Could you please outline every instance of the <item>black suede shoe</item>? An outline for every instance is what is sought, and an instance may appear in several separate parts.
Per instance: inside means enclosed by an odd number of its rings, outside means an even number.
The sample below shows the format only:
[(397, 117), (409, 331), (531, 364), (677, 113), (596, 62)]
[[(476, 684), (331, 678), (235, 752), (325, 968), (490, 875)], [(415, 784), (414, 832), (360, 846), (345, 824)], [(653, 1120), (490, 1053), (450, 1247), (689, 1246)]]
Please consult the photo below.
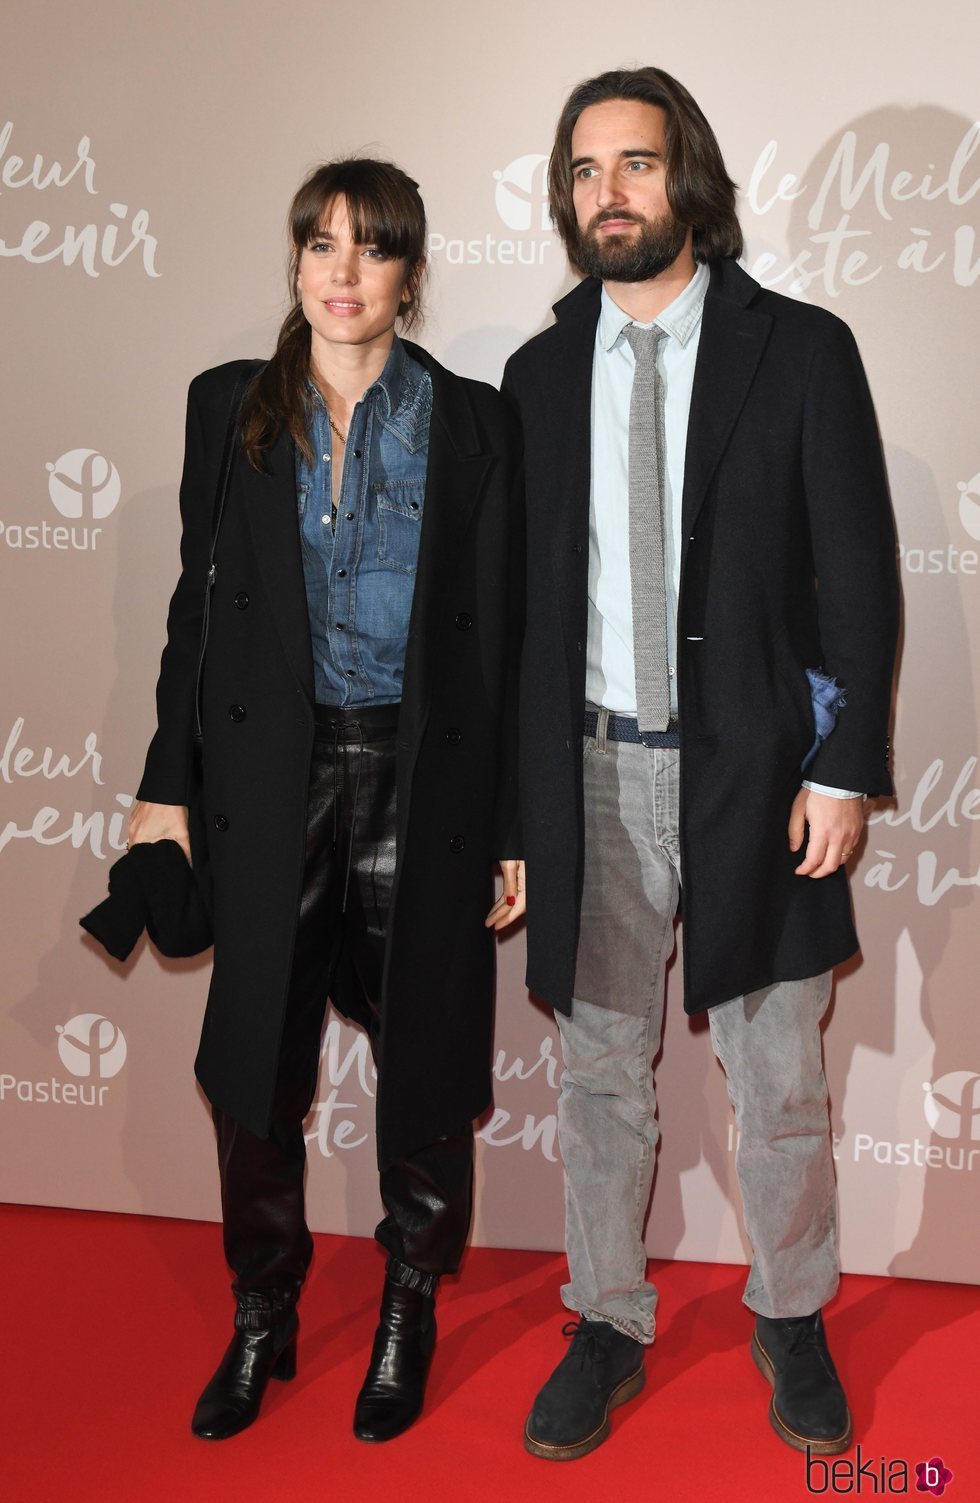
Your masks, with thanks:
[(565, 1324), (561, 1333), (572, 1340), (567, 1352), (535, 1399), (524, 1430), (524, 1447), (533, 1455), (556, 1461), (572, 1460), (591, 1452), (607, 1438), (610, 1428), (609, 1412), (641, 1392), (645, 1382), (644, 1345), (606, 1322), (582, 1319)]
[(200, 1396), (194, 1412), (191, 1429), (196, 1436), (210, 1440), (229, 1438), (252, 1424), (258, 1415), (265, 1390), (270, 1378), (287, 1381), (295, 1377), (298, 1322), (294, 1297), (274, 1293), (270, 1295), (250, 1294), (239, 1297), (235, 1323), (235, 1334), (218, 1368)]
[(774, 1389), (769, 1411), (771, 1423), (779, 1437), (796, 1449), (826, 1456), (844, 1451), (851, 1442), (851, 1422), (846, 1399), (827, 1347), (821, 1311), (805, 1318), (773, 1319), (758, 1315), (751, 1345), (752, 1358)]
[(428, 1370), (436, 1336), (434, 1297), (439, 1277), (409, 1267), (389, 1257), (377, 1328), (367, 1373), (356, 1401), (353, 1426), (355, 1438), (372, 1443), (393, 1439), (409, 1427), (421, 1412)]

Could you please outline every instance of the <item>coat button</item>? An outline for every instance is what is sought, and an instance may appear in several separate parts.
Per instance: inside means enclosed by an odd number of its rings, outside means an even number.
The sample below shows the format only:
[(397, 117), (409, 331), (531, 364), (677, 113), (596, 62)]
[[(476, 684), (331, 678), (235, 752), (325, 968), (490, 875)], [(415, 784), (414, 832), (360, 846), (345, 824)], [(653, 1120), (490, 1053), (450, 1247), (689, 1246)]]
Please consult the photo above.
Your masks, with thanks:
[(216, 814), (213, 819), (214, 828), (220, 832), (226, 832), (229, 827), (229, 820), (224, 814)]
[(459, 745), (462, 739), (462, 735), (459, 729), (451, 726), (445, 733), (445, 741), (447, 745), (455, 747)]
[(232, 721), (236, 723), (240, 723), (246, 719), (246, 708), (238, 704), (234, 704), (229, 707), (229, 716)]
[(581, 554), (583, 550), (583, 545), (577, 541), (573, 546), (573, 552), (576, 554)]
[(234, 597), (234, 604), (237, 609), (244, 610), (248, 608), (249, 604), (249, 597), (246, 591), (243, 590), (236, 593)]
[(460, 835), (455, 835), (449, 840), (450, 849), (455, 853), (461, 853), (465, 848), (465, 838)]
[(472, 617), (468, 612), (459, 612), (455, 618), (455, 625), (458, 630), (463, 631), (469, 630), (473, 624)]

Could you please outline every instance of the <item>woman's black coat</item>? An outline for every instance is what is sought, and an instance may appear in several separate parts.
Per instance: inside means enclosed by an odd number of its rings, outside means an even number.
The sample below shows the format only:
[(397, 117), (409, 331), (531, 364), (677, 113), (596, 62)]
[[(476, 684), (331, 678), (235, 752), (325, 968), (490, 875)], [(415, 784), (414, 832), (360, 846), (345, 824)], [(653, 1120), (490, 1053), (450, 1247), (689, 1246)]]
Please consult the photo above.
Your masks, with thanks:
[[(516, 678), (523, 622), (523, 497), (518, 426), (500, 395), (487, 385), (455, 376), (413, 344), (406, 350), (432, 374), (433, 401), (424, 510), (398, 732), (397, 859), (383, 987), (378, 1136), (379, 1160), (386, 1163), (470, 1122), (489, 1102), (494, 935), (482, 925), (492, 901), (492, 863), (519, 854), (516, 778)], [(204, 810), (214, 891), (214, 969), (195, 1071), (209, 1099), (261, 1136), (268, 1132), (303, 872), (309, 770), (314, 728), (312, 651), (299, 540), (292, 441), (283, 434), (266, 457), (267, 474), (260, 474), (236, 451), (218, 544), (203, 688)], [(182, 572), (172, 600), (157, 692), (158, 724), (137, 796), (159, 803), (186, 804), (191, 783), (195, 685), (214, 500), (231, 396), (242, 361), (197, 376), (190, 388), (182, 492)], [(338, 977), (332, 998), (341, 1011), (365, 1024), (364, 1003), (350, 982)]]

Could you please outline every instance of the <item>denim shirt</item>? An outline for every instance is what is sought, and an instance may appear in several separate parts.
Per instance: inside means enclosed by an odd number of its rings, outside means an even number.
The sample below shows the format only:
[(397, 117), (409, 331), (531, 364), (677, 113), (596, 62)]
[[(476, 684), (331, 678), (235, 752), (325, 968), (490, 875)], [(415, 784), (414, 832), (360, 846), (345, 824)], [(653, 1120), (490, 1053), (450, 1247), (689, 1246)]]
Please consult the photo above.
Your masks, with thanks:
[(318, 703), (343, 706), (399, 702), (423, 511), (433, 386), (428, 372), (410, 358), (396, 336), (383, 371), (353, 409), (345, 446), (338, 442), (336, 462), (344, 464), (335, 519), (331, 520), (330, 468), (334, 460), (333, 437), (324, 400), (313, 382), (309, 436), (315, 460), (312, 468), (296, 450), (296, 484), (303, 566), (313, 648), (315, 697)]

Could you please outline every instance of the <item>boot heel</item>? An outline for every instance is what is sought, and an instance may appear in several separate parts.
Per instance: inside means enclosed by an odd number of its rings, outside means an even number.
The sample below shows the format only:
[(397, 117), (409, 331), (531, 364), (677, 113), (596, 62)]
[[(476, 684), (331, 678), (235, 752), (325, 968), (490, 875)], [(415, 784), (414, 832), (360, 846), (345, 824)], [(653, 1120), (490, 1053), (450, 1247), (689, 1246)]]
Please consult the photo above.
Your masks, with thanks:
[(283, 1349), (277, 1358), (271, 1373), (271, 1377), (280, 1381), (289, 1381), (295, 1378), (297, 1369), (296, 1339), (295, 1335)]

